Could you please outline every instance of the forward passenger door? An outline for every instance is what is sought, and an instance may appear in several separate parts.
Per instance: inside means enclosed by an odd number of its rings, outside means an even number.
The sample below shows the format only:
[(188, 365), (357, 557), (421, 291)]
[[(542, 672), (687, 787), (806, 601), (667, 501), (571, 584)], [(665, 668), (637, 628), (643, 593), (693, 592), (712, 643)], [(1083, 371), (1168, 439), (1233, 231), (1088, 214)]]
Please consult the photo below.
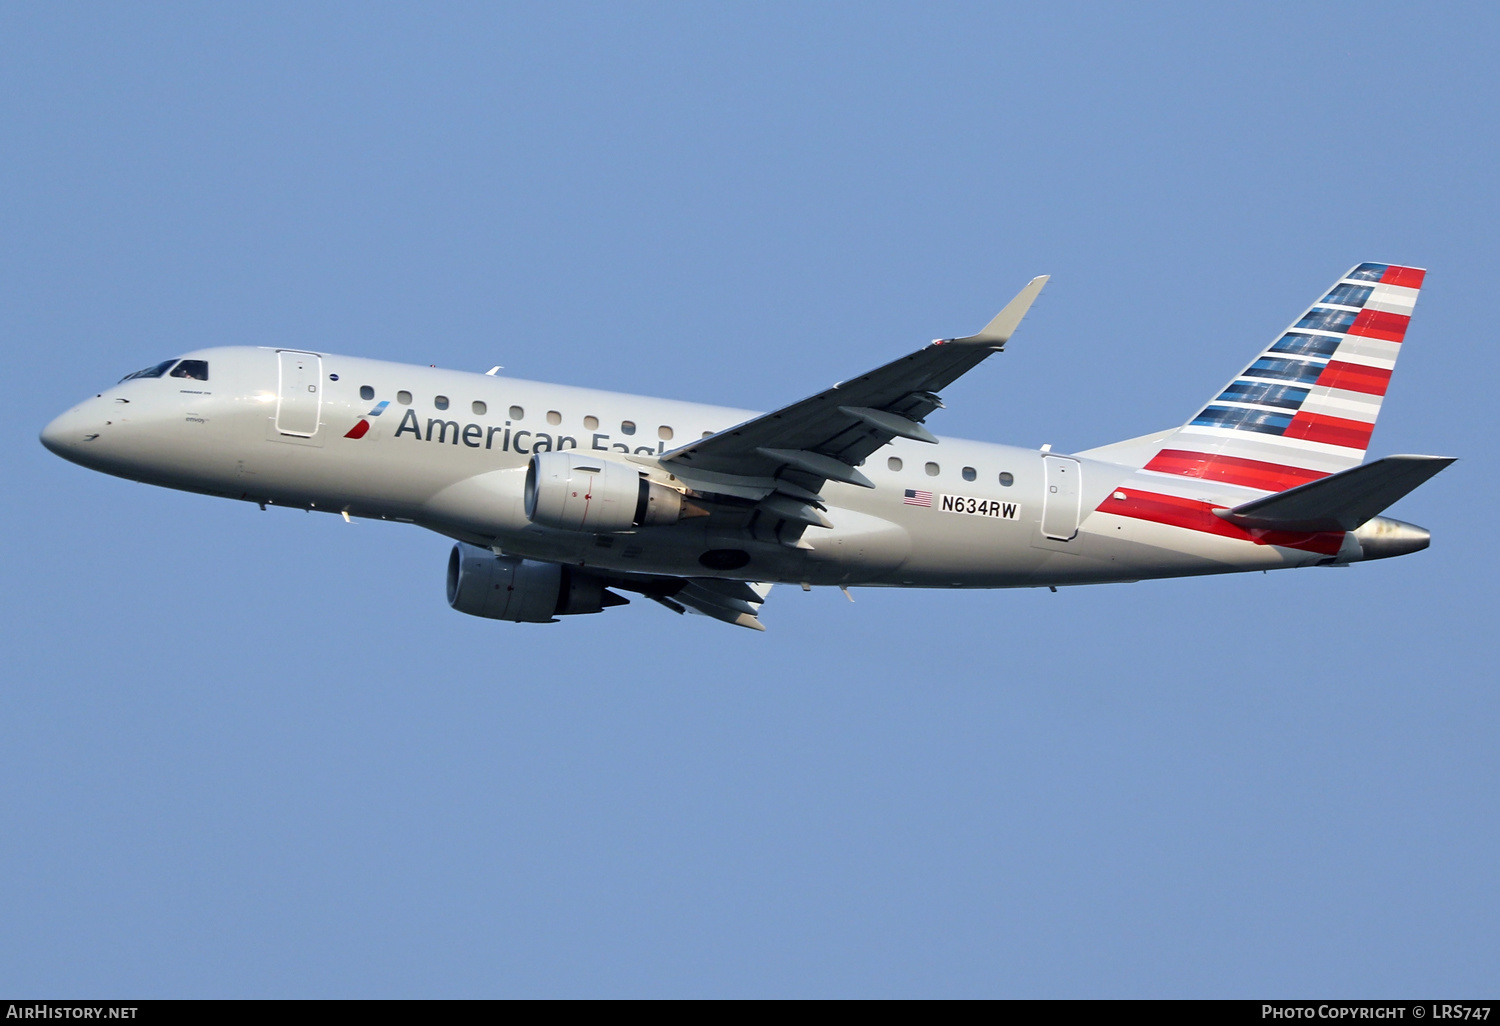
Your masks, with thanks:
[(275, 422), (280, 434), (311, 438), (317, 433), (320, 421), (322, 372), (320, 355), (285, 350), (277, 352), (279, 367), (278, 406)]

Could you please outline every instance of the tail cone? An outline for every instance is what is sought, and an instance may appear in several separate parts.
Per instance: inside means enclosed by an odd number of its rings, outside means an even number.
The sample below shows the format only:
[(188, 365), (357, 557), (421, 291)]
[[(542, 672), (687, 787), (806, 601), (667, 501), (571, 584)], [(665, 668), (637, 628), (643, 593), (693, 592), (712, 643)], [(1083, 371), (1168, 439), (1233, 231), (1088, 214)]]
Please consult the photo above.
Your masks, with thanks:
[(1424, 528), (1390, 518), (1377, 516), (1360, 526), (1353, 534), (1361, 546), (1363, 560), (1380, 559), (1403, 555), (1426, 549), (1430, 543), (1430, 532)]

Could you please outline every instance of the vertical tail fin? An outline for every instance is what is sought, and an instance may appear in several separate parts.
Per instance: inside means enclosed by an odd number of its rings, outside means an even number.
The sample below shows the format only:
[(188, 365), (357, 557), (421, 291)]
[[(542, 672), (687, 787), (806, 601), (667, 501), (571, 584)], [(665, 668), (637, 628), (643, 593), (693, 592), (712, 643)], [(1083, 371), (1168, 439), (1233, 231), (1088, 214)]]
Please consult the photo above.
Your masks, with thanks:
[(1185, 426), (1161, 439), (1161, 448), (1143, 469), (1278, 492), (1361, 464), (1425, 274), (1423, 269), (1363, 262), (1346, 274)]

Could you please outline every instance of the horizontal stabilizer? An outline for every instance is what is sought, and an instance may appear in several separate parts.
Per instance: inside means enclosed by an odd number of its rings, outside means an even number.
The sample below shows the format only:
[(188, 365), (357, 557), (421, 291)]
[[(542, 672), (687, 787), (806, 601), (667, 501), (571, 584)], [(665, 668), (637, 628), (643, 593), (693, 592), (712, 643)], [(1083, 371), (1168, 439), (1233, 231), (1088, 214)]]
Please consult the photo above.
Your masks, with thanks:
[(1296, 531), (1353, 531), (1377, 515), (1454, 462), (1454, 458), (1416, 455), (1394, 455), (1229, 509), (1214, 511), (1222, 518), (1244, 527)]

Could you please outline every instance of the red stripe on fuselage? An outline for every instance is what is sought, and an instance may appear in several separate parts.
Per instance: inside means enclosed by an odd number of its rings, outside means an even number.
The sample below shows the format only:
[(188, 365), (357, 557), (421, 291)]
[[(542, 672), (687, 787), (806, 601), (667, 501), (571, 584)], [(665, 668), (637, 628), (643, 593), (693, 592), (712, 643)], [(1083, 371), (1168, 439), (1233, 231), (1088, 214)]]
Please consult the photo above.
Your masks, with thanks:
[(1346, 363), (1335, 360), (1329, 362), (1317, 380), (1315, 385), (1381, 396), (1385, 395), (1392, 372), (1388, 369)]
[(1342, 546), (1343, 532), (1296, 532), (1242, 528), (1215, 515), (1213, 509), (1226, 508), (1198, 500), (1131, 489), (1125, 499), (1109, 497), (1097, 508), (1101, 512), (1212, 534), (1233, 539), (1330, 555), (1336, 554)]
[(363, 437), (368, 431), (370, 427), (370, 422), (362, 418), (348, 431), (344, 437), (352, 439), (358, 439)]
[(1421, 289), (1425, 276), (1425, 269), (1402, 267), (1392, 265), (1387, 268), (1380, 279), (1381, 283), (1416, 289)]
[(1145, 470), (1161, 472), (1277, 492), (1327, 476), (1325, 472), (1242, 458), (1173, 449), (1163, 449), (1145, 466)]
[(1361, 450), (1366, 450), (1374, 424), (1301, 411), (1297, 413), (1283, 433), (1285, 437), (1301, 439)]
[(1361, 311), (1346, 332), (1350, 335), (1374, 338), (1401, 343), (1410, 320), (1409, 316), (1374, 310), (1366, 309)]

